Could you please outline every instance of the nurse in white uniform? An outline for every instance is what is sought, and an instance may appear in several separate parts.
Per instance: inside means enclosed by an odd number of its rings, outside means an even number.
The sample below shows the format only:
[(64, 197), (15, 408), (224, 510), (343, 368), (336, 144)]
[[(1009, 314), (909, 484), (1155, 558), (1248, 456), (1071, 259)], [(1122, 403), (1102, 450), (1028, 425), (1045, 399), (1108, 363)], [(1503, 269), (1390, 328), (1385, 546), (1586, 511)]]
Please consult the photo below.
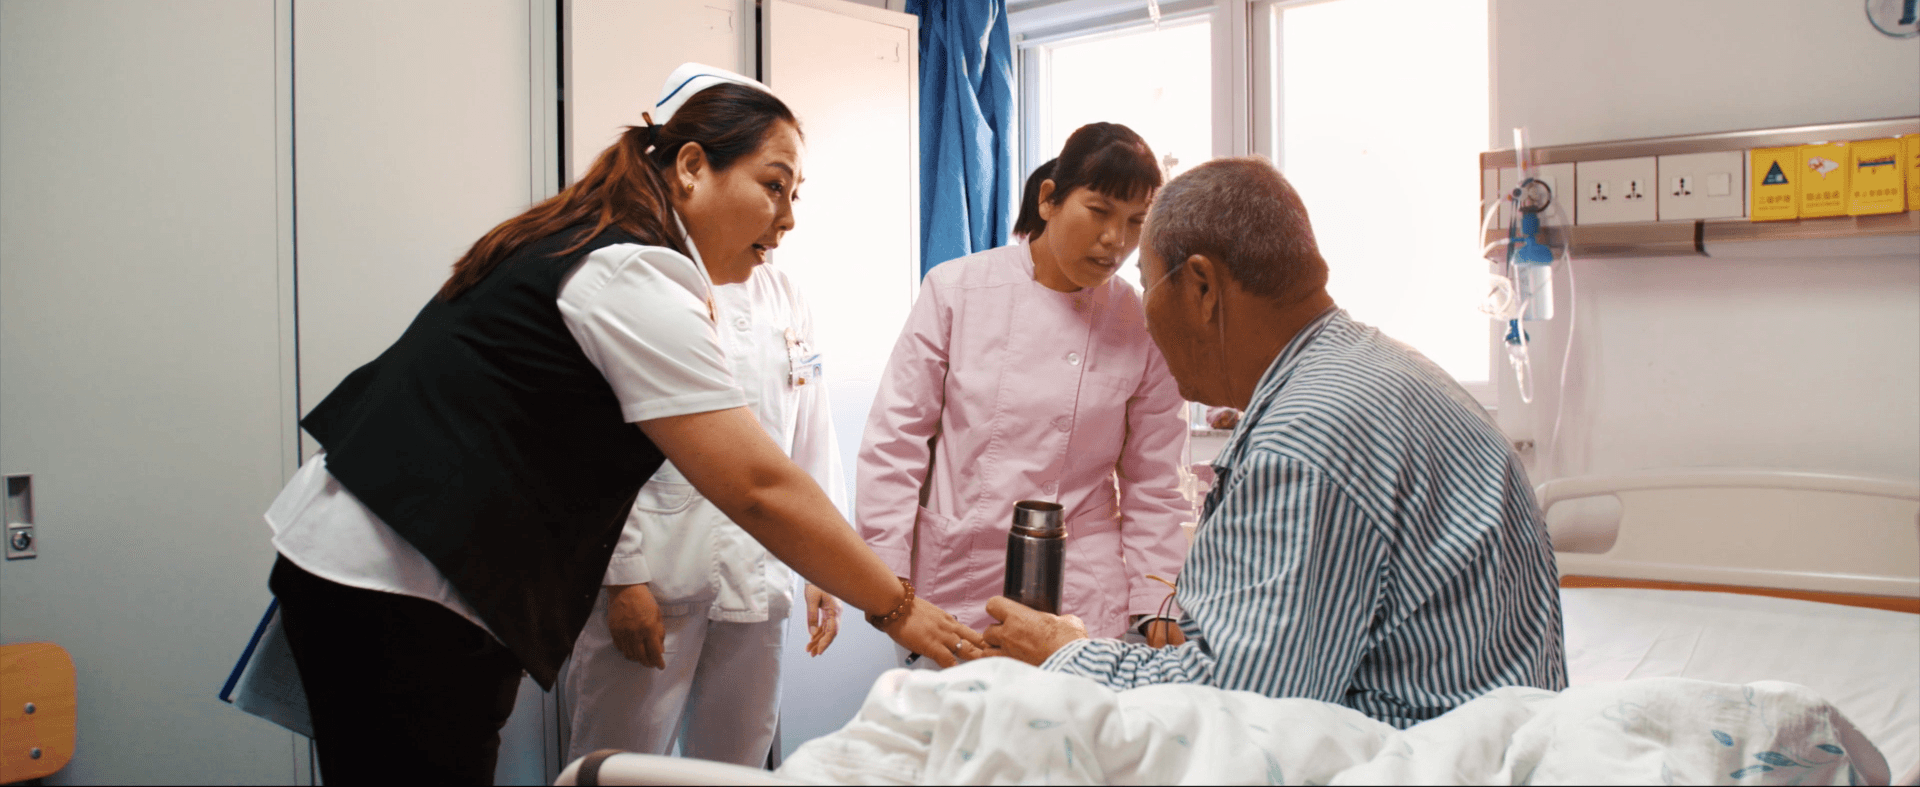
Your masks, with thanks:
[[(593, 612), (575, 645), (563, 689), (571, 720), (570, 760), (603, 748), (668, 755), (685, 724), (681, 750), (686, 756), (758, 767), (766, 761), (777, 721), (781, 656), (795, 575), (701, 495), (668, 462), (643, 487), (617, 545)], [(784, 274), (767, 264), (756, 268), (747, 283), (715, 287), (716, 327), (734, 377), (755, 416), (777, 444), (845, 511), (844, 481), (808, 309)], [(839, 601), (810, 584), (805, 592), (812, 655), (824, 652), (838, 632)]]

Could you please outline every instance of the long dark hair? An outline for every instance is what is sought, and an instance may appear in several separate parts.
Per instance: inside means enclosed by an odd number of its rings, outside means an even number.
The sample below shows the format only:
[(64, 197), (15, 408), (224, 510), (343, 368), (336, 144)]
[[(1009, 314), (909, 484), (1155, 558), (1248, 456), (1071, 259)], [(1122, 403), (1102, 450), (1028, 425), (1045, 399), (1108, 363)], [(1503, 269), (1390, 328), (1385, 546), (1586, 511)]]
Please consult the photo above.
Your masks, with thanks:
[(451, 301), (482, 280), (505, 259), (531, 243), (576, 226), (591, 224), (560, 256), (578, 250), (608, 228), (617, 228), (643, 243), (688, 252), (673, 225), (667, 176), (684, 144), (698, 143), (715, 171), (724, 171), (743, 157), (757, 151), (780, 120), (798, 126), (795, 116), (780, 99), (760, 89), (725, 82), (693, 94), (663, 126), (629, 126), (577, 182), (519, 215), (500, 224), (479, 239), (453, 267), (452, 273), (436, 297)]
[(1162, 185), (1163, 175), (1154, 154), (1141, 137), (1125, 125), (1100, 122), (1079, 127), (1067, 140), (1059, 157), (1037, 168), (1026, 184), (1019, 213), (1012, 232), (1029, 239), (1039, 236), (1045, 229), (1046, 221), (1040, 217), (1038, 205), (1041, 181), (1052, 179), (1055, 185), (1048, 202), (1058, 207), (1076, 189), (1085, 187), (1115, 199), (1127, 201), (1151, 195)]
[(1051, 178), (1058, 159), (1051, 159), (1037, 167), (1030, 175), (1024, 186), (1017, 219), (1012, 229), (1012, 234), (1029, 239), (1037, 235), (1044, 229), (1045, 223), (1039, 216), (1038, 206), (1040, 190), (1044, 181)]

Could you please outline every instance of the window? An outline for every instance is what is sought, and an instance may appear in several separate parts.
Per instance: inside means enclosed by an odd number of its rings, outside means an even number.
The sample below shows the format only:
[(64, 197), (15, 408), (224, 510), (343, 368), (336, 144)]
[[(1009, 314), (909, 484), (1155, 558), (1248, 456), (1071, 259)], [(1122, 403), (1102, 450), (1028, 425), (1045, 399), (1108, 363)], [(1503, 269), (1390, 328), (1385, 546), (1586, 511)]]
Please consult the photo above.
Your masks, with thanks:
[(1051, 100), (1046, 108), (1047, 133), (1045, 149), (1057, 153), (1073, 131), (1085, 124), (1104, 121), (1125, 125), (1141, 135), (1173, 175), (1211, 158), (1210, 90), (1211, 20), (1203, 17), (1183, 23), (1137, 30), (1052, 47), (1050, 57)]
[(1484, 389), (1489, 376), (1489, 319), (1476, 310), (1485, 294), (1485, 267), (1476, 237), (1480, 196), (1479, 154), (1488, 144), (1487, 0), (1334, 0), (1304, 5), (1279, 4), (1268, 9), (1277, 64), (1273, 110), (1278, 163), (1306, 202), (1321, 250), (1332, 268), (1329, 291), (1352, 315), (1417, 348), (1464, 384)]
[[(1051, 44), (1029, 45), (1022, 61), (1040, 72), (1026, 78), (1038, 96), (1028, 96), (1027, 108), (1023, 175), (1058, 154), (1073, 131), (1090, 122), (1121, 123), (1141, 135), (1171, 177), (1211, 158), (1211, 41), (1213, 30), (1210, 15), (1197, 14), (1155, 25), (1150, 21), (1099, 34), (1072, 37)], [(1123, 265), (1121, 274), (1141, 287), (1136, 254)]]
[[(1157, 26), (1147, 2), (1099, 0), (1011, 0), (1009, 18), (1020, 52), (1024, 174), (1056, 153), (1073, 128), (1096, 119), (1123, 123), (1140, 133), (1176, 174), (1215, 155), (1255, 153), (1271, 157), (1303, 195), (1332, 274), (1329, 287), (1338, 302), (1358, 318), (1419, 349), (1489, 403), (1490, 321), (1477, 310), (1487, 280), (1476, 237), (1480, 201), (1478, 155), (1489, 143), (1488, 0), (1162, 0)], [(1234, 84), (1215, 84), (1214, 75), (1233, 75)], [(1124, 273), (1138, 282), (1138, 265), (1129, 264)]]

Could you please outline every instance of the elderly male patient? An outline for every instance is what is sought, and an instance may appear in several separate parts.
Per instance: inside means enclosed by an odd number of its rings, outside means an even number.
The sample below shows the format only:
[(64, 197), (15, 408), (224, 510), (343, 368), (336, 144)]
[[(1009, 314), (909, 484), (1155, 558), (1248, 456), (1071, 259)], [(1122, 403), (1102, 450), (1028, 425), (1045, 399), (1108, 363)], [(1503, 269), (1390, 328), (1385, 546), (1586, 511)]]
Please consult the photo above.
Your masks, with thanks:
[(987, 609), (1000, 623), (986, 629), (988, 651), (1124, 689), (1159, 683), (1188, 683), (1340, 703), (1401, 728), (1433, 718), (1495, 687), (1521, 685), (1560, 690), (1566, 683), (1555, 561), (1525, 471), (1484, 410), (1454, 380), (1420, 353), (1347, 316), (1324, 290), (1328, 275), (1299, 196), (1264, 159), (1240, 158), (1205, 163), (1164, 186), (1150, 211), (1140, 254), (1148, 329), (1188, 400), (1245, 412), (1214, 464), (1217, 478), (1177, 585), (1186, 644), (1162, 649), (1086, 637), (1076, 620), (1044, 614), (999, 597)]

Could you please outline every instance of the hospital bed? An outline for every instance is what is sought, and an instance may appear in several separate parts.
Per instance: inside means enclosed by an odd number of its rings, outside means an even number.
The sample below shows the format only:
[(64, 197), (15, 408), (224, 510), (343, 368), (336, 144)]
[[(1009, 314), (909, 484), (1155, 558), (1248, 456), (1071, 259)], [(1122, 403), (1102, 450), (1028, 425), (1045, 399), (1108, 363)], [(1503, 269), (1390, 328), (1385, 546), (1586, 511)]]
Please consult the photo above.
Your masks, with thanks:
[[(1893, 784), (1920, 784), (1920, 488), (1911, 483), (1805, 473), (1745, 470), (1688, 470), (1554, 480), (1538, 489), (1561, 569), (1570, 690), (1563, 696), (1604, 697), (1613, 709), (1638, 705), (1606, 696), (1651, 687), (1707, 685), (1659, 680), (1681, 678), (1745, 690), (1750, 704), (1759, 681), (1777, 681), (1809, 688), (1808, 702), (1834, 708), (1883, 754)], [(712, 763), (622, 753), (598, 764), (598, 784), (789, 783), (778, 774)], [(879, 682), (862, 713), (899, 715), (911, 691), (891, 672)], [(1756, 755), (1780, 772), (1762, 774), (1757, 763), (1719, 780), (1750, 782), (1762, 776), (1791, 776), (1807, 757), (1766, 751)], [(876, 727), (859, 717), (835, 736), (873, 740)], [(835, 772), (883, 782), (907, 772), (896, 763), (893, 770)], [(1690, 746), (1715, 750), (1734, 737), (1715, 729)], [(1247, 775), (1258, 780), (1296, 767), (1267, 755), (1268, 772)], [(1190, 723), (1220, 738), (1219, 722), (1195, 717)], [(574, 784), (579, 763), (563, 773), (559, 784)], [(1770, 728), (1781, 720), (1760, 712), (1754, 721)], [(1163, 697), (1152, 713), (1180, 711)], [(1306, 702), (1256, 699), (1254, 705)], [(942, 753), (930, 750), (923, 759), (932, 764)], [(1016, 697), (1035, 693), (1030, 689), (1008, 689)], [(822, 738), (820, 745), (848, 745)]]
[(1556, 480), (1542, 485), (1538, 494), (1558, 551), (1570, 682), (1577, 685), (1652, 677), (1684, 677), (1726, 683), (1778, 680), (1807, 686), (1834, 704), (1879, 747), (1897, 784), (1920, 784), (1920, 487), (1908, 482), (1778, 471), (1689, 470)]

